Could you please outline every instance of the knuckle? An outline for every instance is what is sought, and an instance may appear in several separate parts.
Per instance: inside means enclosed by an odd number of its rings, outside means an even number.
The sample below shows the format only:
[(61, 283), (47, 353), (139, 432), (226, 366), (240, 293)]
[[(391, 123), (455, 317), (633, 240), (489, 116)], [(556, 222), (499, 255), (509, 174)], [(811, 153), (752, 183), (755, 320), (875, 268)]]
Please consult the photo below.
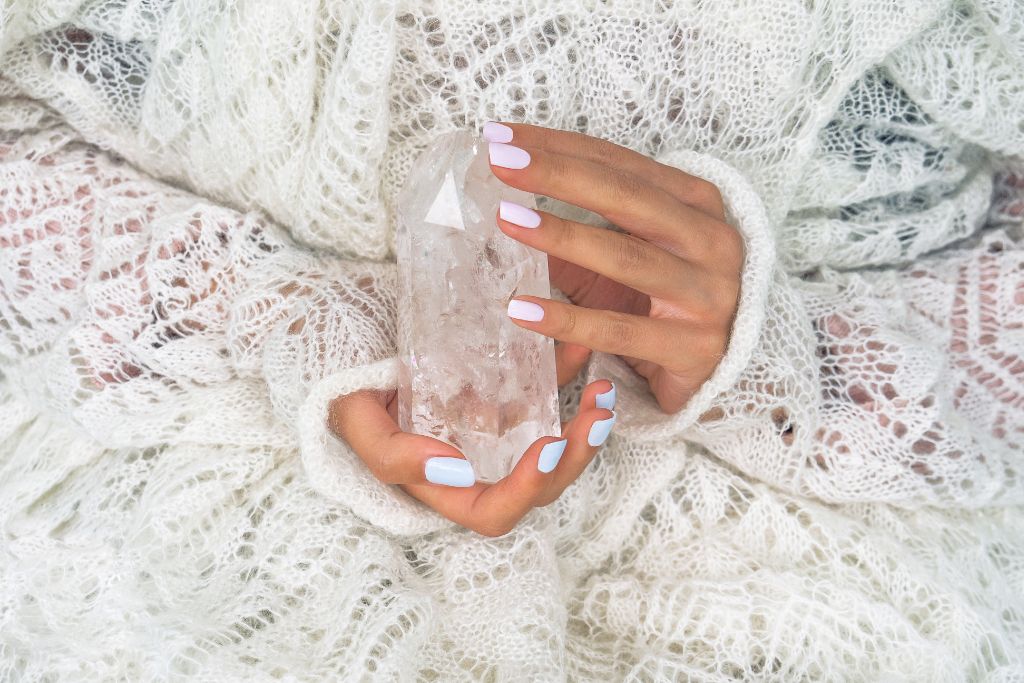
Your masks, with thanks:
[(720, 360), (725, 355), (725, 351), (728, 341), (728, 331), (717, 327), (713, 327), (704, 331), (698, 335), (696, 340), (697, 350), (699, 357), (710, 359)]
[(734, 231), (723, 224), (719, 225), (703, 225), (697, 226), (682, 240), (687, 257), (712, 272), (733, 272), (742, 260), (742, 238)]
[(715, 233), (703, 227), (694, 230), (684, 238), (684, 247), (688, 257), (697, 263), (710, 268), (717, 268), (720, 248)]
[(546, 127), (529, 125), (528, 128), (533, 141), (533, 146), (537, 149), (548, 151), (552, 150), (556, 142), (554, 138), (554, 131)]
[(745, 243), (742, 235), (737, 229), (726, 223), (722, 223), (722, 229), (718, 231), (716, 241), (720, 251), (727, 259), (731, 266), (741, 263), (744, 255), (745, 247)]
[(642, 200), (645, 187), (644, 182), (638, 177), (633, 174), (619, 171), (613, 177), (611, 191), (612, 205), (624, 210), (637, 205)]
[(691, 292), (685, 301), (681, 303), (681, 307), (685, 312), (687, 318), (699, 324), (706, 325), (716, 320), (719, 315), (719, 308), (716, 304), (717, 294), (700, 291), (701, 292)]
[(627, 355), (636, 348), (639, 335), (639, 331), (632, 321), (613, 314), (602, 326), (601, 334), (607, 348), (619, 349), (619, 352)]
[(624, 235), (615, 254), (615, 263), (618, 271), (626, 275), (633, 275), (643, 272), (649, 261), (649, 248), (643, 241), (631, 235)]
[(579, 321), (577, 312), (571, 307), (564, 307), (558, 326), (558, 331), (561, 336), (572, 336), (577, 329)]
[(740, 294), (740, 287), (739, 282), (731, 280), (716, 290), (716, 297), (713, 311), (711, 314), (712, 319), (726, 329), (731, 326), (733, 318), (738, 310)]
[(329, 405), (328, 420), (328, 426), (335, 435), (342, 439), (347, 439), (347, 435), (354, 422), (358, 421), (357, 416), (370, 407), (377, 400), (370, 392), (364, 391), (355, 392), (335, 397)]
[(586, 145), (590, 146), (586, 151), (586, 155), (596, 163), (607, 166), (615, 167), (619, 165), (621, 160), (620, 155), (620, 151), (614, 144), (607, 141), (595, 138), (588, 138)]
[(541, 160), (542, 173), (545, 186), (560, 187), (571, 184), (575, 174), (567, 158), (559, 154), (543, 153)]
[(376, 476), (382, 483), (389, 484), (401, 483), (400, 481), (398, 464), (395, 460), (392, 449), (386, 448), (382, 448), (376, 458), (376, 463), (373, 471)]
[(552, 237), (554, 243), (553, 247), (560, 253), (569, 254), (575, 251), (579, 236), (579, 232), (574, 223), (560, 217), (555, 217), (554, 229), (548, 232)]
[(709, 181), (701, 178), (694, 178), (690, 193), (692, 195), (694, 203), (705, 208), (712, 208), (716, 209), (722, 206), (723, 202), (721, 193), (717, 186)]
[(682, 305), (688, 314), (688, 318), (706, 326), (719, 327), (727, 327), (737, 309), (739, 301), (739, 283), (725, 276), (710, 274), (708, 277), (709, 289), (692, 289), (688, 298)]

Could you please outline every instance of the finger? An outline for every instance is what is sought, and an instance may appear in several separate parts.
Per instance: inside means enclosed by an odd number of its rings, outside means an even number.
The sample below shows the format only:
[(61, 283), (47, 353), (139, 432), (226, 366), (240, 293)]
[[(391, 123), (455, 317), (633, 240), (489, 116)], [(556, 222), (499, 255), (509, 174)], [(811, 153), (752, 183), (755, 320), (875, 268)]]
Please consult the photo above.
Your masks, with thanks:
[[(687, 344), (687, 337), (692, 337), (695, 342), (692, 348), (693, 353), (711, 352), (716, 348), (710, 339), (701, 340), (701, 335), (691, 333), (679, 321), (654, 318), (604, 310), (592, 309), (530, 296), (519, 296), (509, 302), (507, 313), (517, 325), (560, 341), (585, 345), (597, 351), (651, 361), (657, 364), (674, 368), (679, 366), (680, 360), (672, 350)], [(706, 333), (710, 338), (715, 332), (709, 329)]]
[(563, 437), (567, 439), (568, 444), (544, 493), (536, 505), (541, 506), (549, 504), (558, 498), (585, 470), (610, 435), (616, 419), (614, 411), (616, 389), (609, 380), (598, 380), (588, 385), (582, 392), (577, 416), (563, 429)]
[(694, 285), (708, 278), (699, 267), (649, 242), (634, 236), (565, 219), (547, 212), (539, 211), (503, 200), (499, 206), (497, 224), (504, 233), (528, 246), (601, 275), (653, 297), (682, 302), (700, 291)]
[(592, 211), (632, 233), (666, 247), (686, 258), (700, 262), (706, 261), (714, 252), (718, 221), (704, 213), (684, 204), (668, 193), (638, 176), (586, 160), (534, 148), (529, 150), (501, 143), (489, 143), (491, 169), (495, 176), (510, 186), (526, 191), (549, 196)]
[(472, 514), (498, 522), (498, 531), (509, 529), (535, 505), (547, 488), (555, 470), (568, 445), (564, 437), (542, 437), (529, 447), (510, 474), (491, 486), (475, 501)]
[(420, 485), (402, 486), (408, 493), (452, 521), (487, 536), (499, 536), (508, 533), (534, 505), (544, 491), (552, 473), (546, 468), (553, 460), (557, 461), (566, 444), (566, 440), (553, 436), (539, 438), (530, 446), (508, 476), (493, 485), (479, 483), (468, 489), (443, 491), (439, 488)]
[(440, 490), (471, 487), (476, 483), (472, 467), (459, 450), (444, 442), (427, 436), (402, 432), (385, 405), (384, 396), (378, 392), (363, 391), (344, 396), (331, 402), (328, 423), (331, 430), (346, 442), (380, 481), (389, 484), (403, 484), (420, 483)]
[(624, 312), (648, 313), (651, 300), (649, 296), (605, 278), (600, 278), (592, 271), (562, 259), (548, 255), (549, 276), (551, 285), (562, 292), (572, 301), (589, 300), (601, 300), (607, 308)]
[(581, 133), (559, 130), (526, 124), (490, 122), (484, 125), (484, 137), (490, 141), (514, 144), (521, 147), (545, 150), (583, 159), (649, 179), (662, 189), (686, 204), (704, 212), (720, 220), (724, 220), (724, 206), (720, 192), (714, 184), (615, 143)]
[(572, 381), (579, 373), (589, 358), (592, 352), (589, 348), (578, 344), (566, 343), (557, 343), (555, 347), (555, 360), (557, 379), (557, 386), (562, 387)]

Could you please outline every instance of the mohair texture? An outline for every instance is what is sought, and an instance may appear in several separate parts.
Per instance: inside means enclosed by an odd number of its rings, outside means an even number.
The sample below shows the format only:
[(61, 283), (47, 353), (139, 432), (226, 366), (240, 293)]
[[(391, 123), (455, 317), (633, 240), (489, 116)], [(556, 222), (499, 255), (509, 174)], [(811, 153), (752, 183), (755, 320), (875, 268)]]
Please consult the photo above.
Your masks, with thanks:
[[(1024, 668), (1024, 8), (1011, 0), (767, 0), (743, 3), (547, 1), (26, 1), (0, 7), (0, 680), (464, 680), (1018, 680)], [(490, 540), (455, 526), (371, 474), (327, 428), (327, 406), (338, 394), (395, 387), (394, 200), (415, 155), (440, 131), (481, 127), (486, 120), (521, 121), (606, 138), (716, 183), (746, 244), (740, 303), (726, 352), (712, 377), (679, 413), (666, 416), (622, 360), (599, 353), (561, 398), (570, 417), (586, 378), (616, 381), (618, 425), (597, 459), (554, 505), (532, 512), (510, 535)], [(606, 224), (574, 207), (546, 200), (543, 209)]]

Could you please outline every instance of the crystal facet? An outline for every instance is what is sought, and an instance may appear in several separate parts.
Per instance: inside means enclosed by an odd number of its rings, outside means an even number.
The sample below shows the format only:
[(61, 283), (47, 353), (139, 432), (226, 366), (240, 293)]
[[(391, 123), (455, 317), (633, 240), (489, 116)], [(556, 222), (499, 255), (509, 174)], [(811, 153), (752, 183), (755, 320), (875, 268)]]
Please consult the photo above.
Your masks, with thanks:
[(398, 199), (397, 249), (399, 281), (398, 306), (398, 334), (402, 373), (398, 389), (400, 428), (438, 438), (458, 447), (472, 463), (478, 480), (493, 482), (507, 475), (527, 447), (540, 436), (560, 434), (553, 342), (549, 338), (516, 326), (506, 315), (507, 302), (516, 295), (550, 296), (546, 256), (504, 235), (495, 224), (500, 199), (535, 207), (534, 195), (507, 186), (490, 173), (486, 144), (467, 132), (459, 131), (440, 135), (414, 163)]

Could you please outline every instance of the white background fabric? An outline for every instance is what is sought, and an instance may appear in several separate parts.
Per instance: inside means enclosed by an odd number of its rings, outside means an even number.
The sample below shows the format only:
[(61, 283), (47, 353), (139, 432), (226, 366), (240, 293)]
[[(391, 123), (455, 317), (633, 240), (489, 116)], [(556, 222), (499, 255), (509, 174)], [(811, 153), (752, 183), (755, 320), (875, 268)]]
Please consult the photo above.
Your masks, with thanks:
[[(0, 18), (0, 680), (332, 679), (521, 680), (819, 679), (1014, 680), (1024, 675), (1024, 488), (1020, 474), (1024, 419), (1024, 10), (1011, 0), (704, 3), (674, 2), (248, 2), (48, 1), (4, 3)], [(394, 386), (393, 202), (412, 159), (434, 134), (491, 119), (524, 121), (608, 138), (717, 183), (747, 247), (740, 307), (728, 350), (714, 376), (678, 415), (664, 415), (620, 360), (598, 354), (562, 401), (569, 416), (585, 378), (610, 377), (619, 386), (618, 429), (584, 476), (548, 509), (534, 511), (508, 536), (491, 541), (455, 527), (395, 489), (379, 484), (325, 427), (326, 404), (341, 392)], [(564, 215), (585, 215), (556, 201), (547, 204)]]

